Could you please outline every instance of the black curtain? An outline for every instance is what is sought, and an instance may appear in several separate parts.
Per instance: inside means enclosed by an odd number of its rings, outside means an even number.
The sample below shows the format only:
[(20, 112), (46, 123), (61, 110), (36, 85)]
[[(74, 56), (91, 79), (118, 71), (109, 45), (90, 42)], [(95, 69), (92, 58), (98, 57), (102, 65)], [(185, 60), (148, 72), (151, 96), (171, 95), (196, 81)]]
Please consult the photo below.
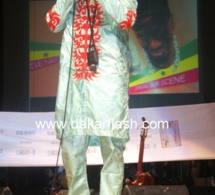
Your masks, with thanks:
[(199, 0), (199, 13), (200, 11), (199, 19), (200, 23), (199, 27), (200, 41), (199, 45), (200, 55), (200, 63), (202, 68), (201, 71), (200, 75), (202, 79), (202, 82), (200, 86), (206, 102), (215, 102), (215, 21), (214, 23), (215, 15), (213, 3), (213, 2), (209, 0)]
[[(0, 51), (0, 57), (1, 61), (0, 66), (0, 112), (2, 109), (2, 105), (3, 89), (3, 53), (4, 49), (3, 40), (3, 28), (1, 28), (0, 33), (0, 46), (1, 44)], [(3, 3), (4, 2), (0, 1), (0, 24), (3, 24)]]
[(1, 12), (3, 16), (3, 20), (1, 24), (3, 27), (3, 55), (2, 62), (3, 66), (2, 71), (1, 87), (2, 95), (1, 110), (6, 111), (29, 111), (29, 0), (13, 1), (7, 0), (3, 0), (2, 5), (3, 12)]
[[(2, 43), (1, 54), (3, 54), (0, 72), (0, 89), (2, 93), (0, 95), (0, 109), (4, 111), (54, 111), (55, 97), (43, 98), (35, 98), (29, 99), (29, 0), (15, 1), (3, 0), (3, 12), (1, 12), (2, 17), (1, 17), (3, 28)], [(165, 106), (182, 105), (215, 102), (215, 43), (215, 28), (214, 23), (215, 13), (213, 7), (213, 1), (209, 0), (198, 0), (198, 19), (199, 23), (198, 27), (199, 39), (199, 56), (200, 72), (199, 76), (200, 80), (200, 93), (190, 94), (175, 94), (143, 95), (130, 95), (130, 108), (135, 108), (154, 107)]]

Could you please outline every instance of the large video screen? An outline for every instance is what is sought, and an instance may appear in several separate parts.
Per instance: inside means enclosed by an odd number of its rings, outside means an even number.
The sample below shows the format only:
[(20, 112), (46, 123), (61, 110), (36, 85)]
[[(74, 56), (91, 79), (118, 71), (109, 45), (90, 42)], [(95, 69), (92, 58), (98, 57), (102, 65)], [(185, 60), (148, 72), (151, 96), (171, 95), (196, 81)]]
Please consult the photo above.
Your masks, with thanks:
[[(129, 91), (130, 95), (147, 94), (188, 93), (198, 93), (199, 89), (198, 70), (198, 44), (197, 21), (197, 0), (170, 0), (166, 1), (160, 0), (139, 0), (137, 19), (136, 23), (129, 32), (129, 41), (132, 63), (130, 69), (130, 80)], [(44, 18), (48, 10), (55, 4), (54, 0), (48, 1), (30, 1), (30, 97), (55, 97), (57, 92), (60, 48), (62, 33), (51, 33), (46, 24)]]
[(130, 32), (130, 46), (132, 53), (132, 59), (133, 63), (130, 72), (130, 94), (143, 94), (178, 93), (195, 93), (199, 91), (198, 72), (198, 44), (197, 21), (197, 4), (196, 0), (139, 0), (138, 6), (137, 19), (136, 23)]

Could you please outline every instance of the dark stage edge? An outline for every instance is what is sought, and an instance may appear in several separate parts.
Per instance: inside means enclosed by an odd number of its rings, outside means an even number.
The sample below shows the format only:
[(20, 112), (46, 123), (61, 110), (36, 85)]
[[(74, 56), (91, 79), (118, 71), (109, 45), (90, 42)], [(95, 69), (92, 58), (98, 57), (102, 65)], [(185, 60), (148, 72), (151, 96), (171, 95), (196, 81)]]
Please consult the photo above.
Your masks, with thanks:
[[(34, 188), (24, 189), (16, 189), (10, 188), (12, 194), (15, 195), (50, 195), (44, 189), (44, 188), (37, 187), (35, 186)], [(199, 187), (189, 186), (191, 187), (187, 187), (187, 188), (189, 195), (215, 195), (215, 187)], [(99, 195), (99, 192), (95, 191), (94, 191), (92, 195)], [(0, 187), (1, 190), (4, 187)], [(1, 192), (0, 195), (2, 195)]]

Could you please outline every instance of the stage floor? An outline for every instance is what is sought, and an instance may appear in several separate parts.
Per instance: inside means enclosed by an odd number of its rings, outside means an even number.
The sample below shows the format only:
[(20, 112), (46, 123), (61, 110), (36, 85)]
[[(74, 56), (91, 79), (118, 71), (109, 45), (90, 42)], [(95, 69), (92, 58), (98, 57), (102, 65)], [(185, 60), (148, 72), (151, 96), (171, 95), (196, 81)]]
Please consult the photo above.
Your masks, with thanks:
[[(34, 188), (28, 188), (30, 189), (22, 188), (23, 189), (10, 188), (11, 191), (13, 195), (49, 195), (49, 192), (43, 188), (35, 186)], [(187, 190), (188, 188), (189, 195), (214, 195), (215, 193), (215, 187), (188, 187)], [(95, 191), (94, 192), (92, 195), (99, 195), (99, 192)], [(131, 194), (134, 195), (136, 194)], [(1, 186), (0, 188), (2, 188)]]

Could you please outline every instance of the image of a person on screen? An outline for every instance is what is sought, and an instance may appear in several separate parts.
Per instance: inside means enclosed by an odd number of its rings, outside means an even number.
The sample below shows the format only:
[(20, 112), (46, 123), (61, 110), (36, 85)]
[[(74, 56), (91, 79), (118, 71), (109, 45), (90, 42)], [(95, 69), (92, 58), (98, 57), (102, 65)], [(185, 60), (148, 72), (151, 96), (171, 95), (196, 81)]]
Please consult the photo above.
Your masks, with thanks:
[(174, 63), (173, 71), (174, 73), (177, 69), (180, 58), (179, 50), (176, 38), (174, 34), (174, 24), (173, 15), (171, 14), (167, 0), (138, 0), (138, 11), (136, 24), (132, 27), (135, 32), (137, 37), (140, 44), (143, 48), (143, 53), (149, 67), (148, 72), (152, 73), (160, 69), (164, 69), (169, 67)]

